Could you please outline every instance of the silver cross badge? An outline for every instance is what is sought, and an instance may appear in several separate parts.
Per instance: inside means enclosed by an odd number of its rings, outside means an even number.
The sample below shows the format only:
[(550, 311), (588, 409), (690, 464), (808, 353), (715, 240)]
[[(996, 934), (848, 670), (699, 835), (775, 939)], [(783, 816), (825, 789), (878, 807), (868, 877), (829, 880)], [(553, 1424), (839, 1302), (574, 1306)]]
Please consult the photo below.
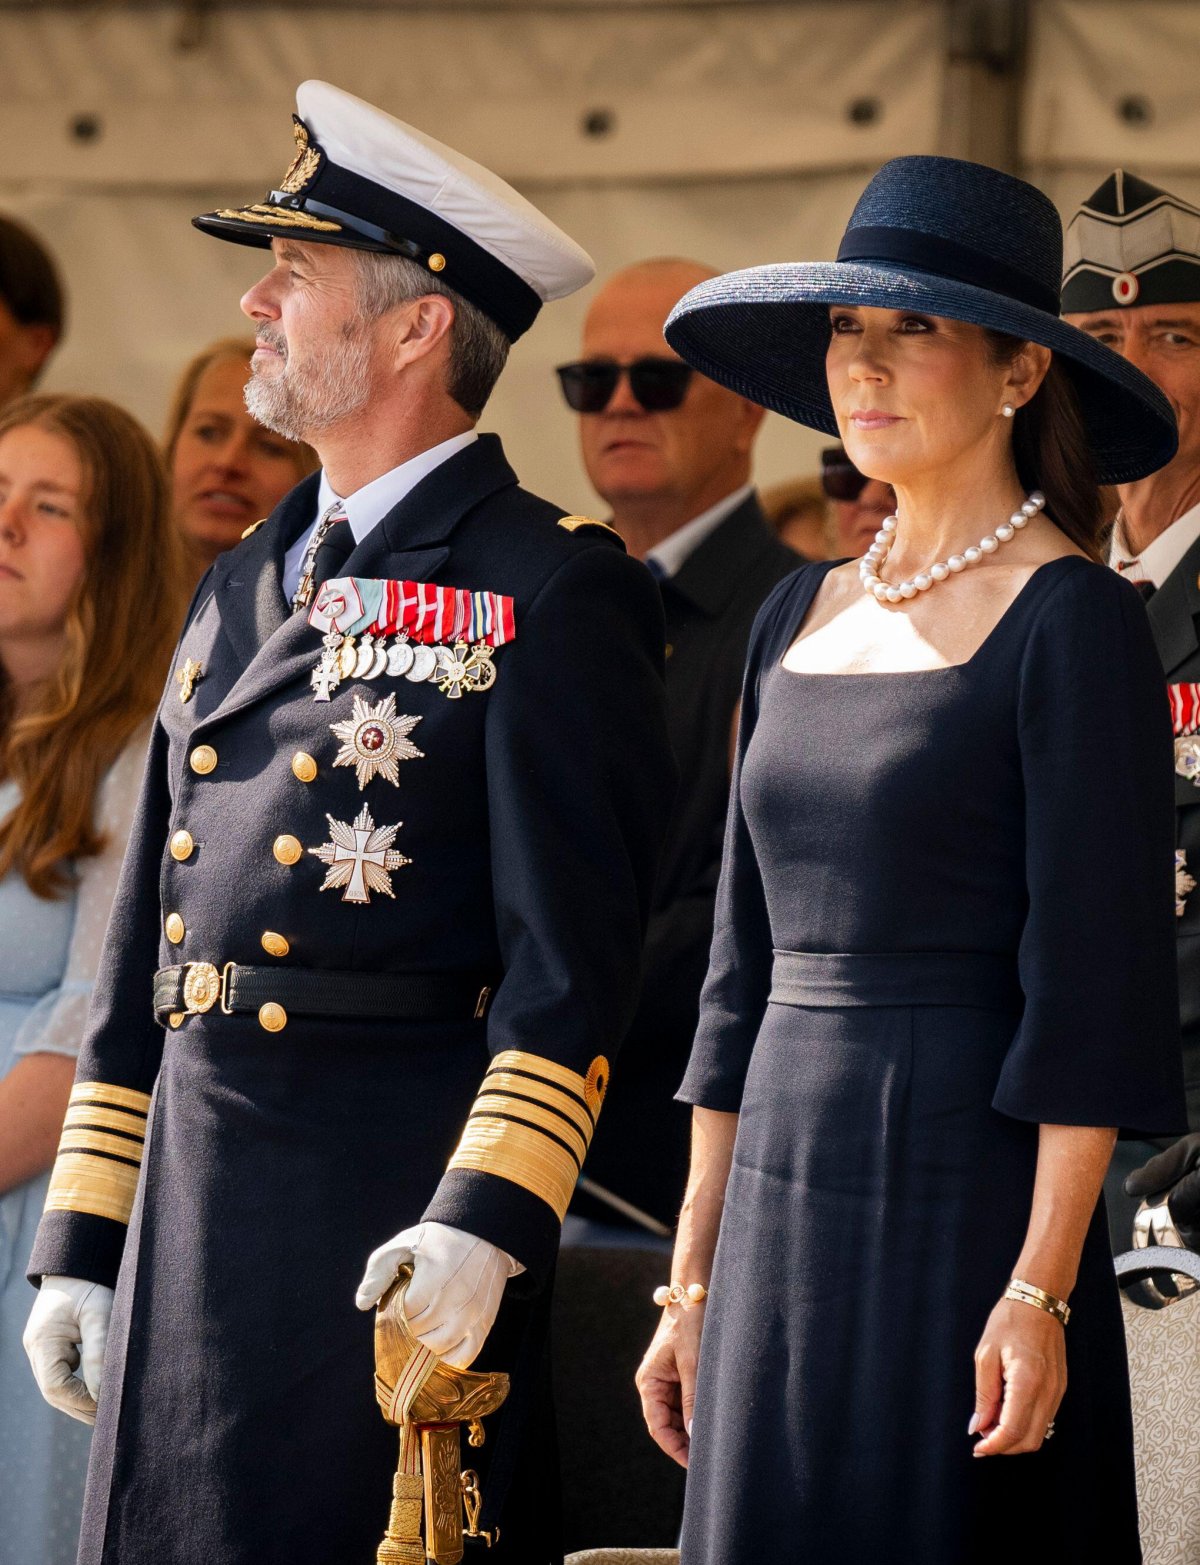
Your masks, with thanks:
[(342, 900), (354, 903), (369, 904), (371, 890), (394, 898), (390, 872), (413, 862), (391, 846), (403, 822), (387, 827), (376, 827), (368, 808), (365, 804), (351, 826), (328, 815), (331, 841), (307, 850), (329, 867), (320, 889), (344, 888)]

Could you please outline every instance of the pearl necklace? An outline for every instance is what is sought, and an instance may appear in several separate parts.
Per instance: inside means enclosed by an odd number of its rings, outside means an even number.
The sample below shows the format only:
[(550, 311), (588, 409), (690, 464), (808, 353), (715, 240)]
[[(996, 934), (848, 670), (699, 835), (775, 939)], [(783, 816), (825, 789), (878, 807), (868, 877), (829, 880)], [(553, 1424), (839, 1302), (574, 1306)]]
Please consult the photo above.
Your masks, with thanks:
[(1011, 516), (977, 544), (932, 565), (912, 578), (895, 585), (884, 584), (878, 573), (889, 555), (896, 538), (898, 519), (894, 514), (884, 519), (872, 545), (859, 564), (860, 579), (864, 589), (879, 601), (893, 604), (912, 598), (981, 560), (985, 555), (995, 553), (1002, 543), (1010, 541), (1046, 504), (1044, 495), (1035, 490)]

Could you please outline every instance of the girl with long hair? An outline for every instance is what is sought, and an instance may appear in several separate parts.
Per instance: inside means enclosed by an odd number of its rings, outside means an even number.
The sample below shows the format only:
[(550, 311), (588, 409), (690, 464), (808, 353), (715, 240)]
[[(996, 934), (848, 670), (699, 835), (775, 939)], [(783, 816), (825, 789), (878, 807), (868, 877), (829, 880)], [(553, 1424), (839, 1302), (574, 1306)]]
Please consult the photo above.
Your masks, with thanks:
[(153, 441), (134, 419), (115, 405), (90, 397), (35, 394), (0, 412), (0, 1509), (0, 1565), (70, 1565), (75, 1557), (89, 1430), (56, 1417), (33, 1385), (20, 1343), (30, 1295), (24, 1274), (62, 1126), (87, 1007), (135, 803), (149, 730), (182, 614), (182, 580), (164, 470)]

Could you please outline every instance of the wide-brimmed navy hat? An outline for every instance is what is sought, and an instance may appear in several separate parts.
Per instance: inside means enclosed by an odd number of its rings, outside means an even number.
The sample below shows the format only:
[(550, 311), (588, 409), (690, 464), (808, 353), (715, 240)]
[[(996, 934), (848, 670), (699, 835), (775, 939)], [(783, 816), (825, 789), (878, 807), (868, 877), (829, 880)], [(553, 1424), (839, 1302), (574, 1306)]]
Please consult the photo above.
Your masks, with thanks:
[(1058, 317), (1063, 248), (1061, 220), (1049, 199), (1030, 184), (989, 167), (943, 157), (909, 156), (890, 161), (875, 175), (858, 201), (834, 262), (784, 263), (736, 271), (700, 284), (683, 297), (669, 316), (664, 332), (671, 347), (699, 371), (749, 399), (833, 436), (839, 434), (826, 383), (825, 358), (830, 336), (828, 305), (841, 304), (912, 310), (967, 322), (1042, 344), (1059, 356), (1076, 389), (1100, 483), (1127, 483), (1158, 469), (1173, 457), (1179, 437), (1170, 404), (1149, 379), (1108, 348)]

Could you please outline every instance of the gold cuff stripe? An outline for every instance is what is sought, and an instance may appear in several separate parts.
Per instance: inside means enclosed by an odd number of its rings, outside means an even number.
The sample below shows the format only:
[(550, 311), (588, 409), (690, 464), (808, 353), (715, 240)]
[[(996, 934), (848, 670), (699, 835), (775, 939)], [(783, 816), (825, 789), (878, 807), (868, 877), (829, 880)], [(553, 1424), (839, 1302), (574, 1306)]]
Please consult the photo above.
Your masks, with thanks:
[(146, 1118), (118, 1110), (108, 1109), (89, 1104), (70, 1104), (65, 1117), (64, 1127), (89, 1127), (125, 1133), (144, 1143), (146, 1131)]
[(69, 1128), (63, 1130), (59, 1146), (59, 1154), (72, 1151), (90, 1153), (100, 1153), (132, 1164), (137, 1169), (142, 1163), (143, 1143), (124, 1136), (81, 1128)]
[(572, 1096), (532, 1076), (506, 1071), (488, 1071), (480, 1091), (480, 1095), (501, 1092), (529, 1099), (553, 1110), (572, 1124), (584, 1139), (586, 1145), (590, 1143), (594, 1130), (594, 1122), (585, 1105)]
[(71, 1104), (86, 1102), (108, 1107), (128, 1110), (143, 1115), (148, 1115), (151, 1100), (149, 1094), (135, 1090), (98, 1082), (76, 1082), (73, 1088), (69, 1100)]
[(576, 1127), (554, 1111), (523, 1098), (490, 1090), (485, 1086), (472, 1110), (472, 1114), (509, 1117), (537, 1127), (567, 1146), (581, 1166), (587, 1152), (589, 1143), (588, 1138), (580, 1134)]
[(473, 1113), (448, 1167), (473, 1170), (509, 1180), (543, 1200), (554, 1210), (559, 1221), (564, 1217), (574, 1189), (579, 1170), (569, 1151), (540, 1131), (508, 1119), (494, 1118), (482, 1113)]
[(582, 1103), (586, 1103), (586, 1084), (583, 1076), (553, 1060), (519, 1050), (506, 1050), (495, 1056), (491, 1063), (488, 1073), (509, 1070), (535, 1076), (572, 1094)]
[(127, 1224), (132, 1209), (140, 1170), (126, 1163), (85, 1153), (68, 1151), (59, 1153), (51, 1178), (45, 1208), (46, 1213), (58, 1210), (94, 1215)]

